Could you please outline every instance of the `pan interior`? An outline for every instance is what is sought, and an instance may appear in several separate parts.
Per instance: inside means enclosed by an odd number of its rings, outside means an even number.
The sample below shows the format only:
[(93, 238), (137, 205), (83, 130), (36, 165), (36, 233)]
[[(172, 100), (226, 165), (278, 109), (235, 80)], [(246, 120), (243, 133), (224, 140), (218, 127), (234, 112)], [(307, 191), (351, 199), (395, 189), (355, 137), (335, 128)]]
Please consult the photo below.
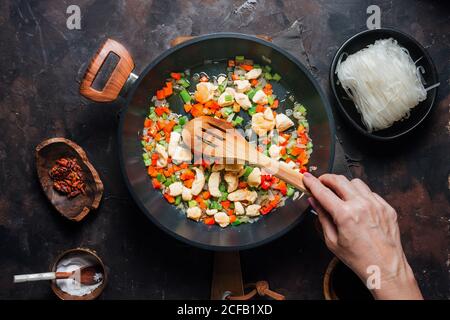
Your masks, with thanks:
[[(272, 82), (274, 93), (281, 99), (287, 95), (293, 95), (297, 101), (305, 105), (308, 111), (307, 119), (310, 125), (310, 133), (314, 147), (309, 164), (317, 167), (316, 173), (320, 174), (330, 170), (334, 151), (333, 121), (326, 99), (313, 79), (302, 66), (286, 53), (269, 43), (246, 36), (223, 35), (205, 36), (177, 47), (167, 52), (154, 61), (142, 74), (130, 95), (128, 106), (121, 120), (119, 139), (121, 143), (121, 157), (125, 179), (132, 195), (140, 207), (149, 218), (163, 229), (176, 237), (189, 243), (203, 248), (219, 250), (232, 250), (250, 248), (272, 240), (286, 232), (299, 222), (307, 206), (306, 199), (288, 200), (285, 206), (278, 209), (254, 223), (221, 229), (217, 226), (208, 226), (187, 219), (184, 214), (166, 202), (159, 191), (153, 189), (142, 160), (142, 153), (140, 141), (140, 133), (150, 105), (150, 99), (173, 71), (182, 71), (189, 68), (191, 73), (204, 72), (211, 76), (226, 72), (226, 60), (240, 54), (263, 66), (270, 60), (272, 69), (283, 77), (279, 83)], [(183, 103), (175, 97), (169, 101), (172, 111), (184, 114)], [(277, 112), (284, 112), (286, 105), (282, 103)]]

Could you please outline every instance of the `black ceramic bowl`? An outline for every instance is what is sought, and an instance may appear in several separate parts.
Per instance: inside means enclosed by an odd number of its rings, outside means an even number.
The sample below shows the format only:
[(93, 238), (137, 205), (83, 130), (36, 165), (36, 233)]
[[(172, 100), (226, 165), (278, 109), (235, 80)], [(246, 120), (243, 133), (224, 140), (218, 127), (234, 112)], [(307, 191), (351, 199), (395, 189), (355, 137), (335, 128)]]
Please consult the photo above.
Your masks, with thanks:
[(330, 82), (333, 93), (337, 101), (335, 104), (343, 116), (357, 131), (370, 138), (381, 141), (393, 140), (408, 133), (418, 126), (423, 122), (430, 112), (434, 104), (437, 94), (437, 88), (433, 88), (427, 92), (427, 98), (412, 109), (409, 118), (395, 122), (392, 126), (386, 129), (375, 131), (369, 133), (361, 120), (361, 116), (358, 112), (354, 104), (347, 95), (338, 81), (335, 71), (339, 58), (343, 53), (352, 54), (362, 49), (380, 39), (394, 38), (400, 45), (408, 50), (414, 62), (420, 58), (422, 59), (416, 64), (422, 66), (425, 71), (423, 75), (424, 83), (425, 88), (438, 82), (438, 75), (434, 64), (430, 56), (424, 48), (415, 39), (404, 33), (396, 30), (383, 28), (385, 29), (368, 30), (357, 34), (345, 41), (334, 56), (330, 70)]

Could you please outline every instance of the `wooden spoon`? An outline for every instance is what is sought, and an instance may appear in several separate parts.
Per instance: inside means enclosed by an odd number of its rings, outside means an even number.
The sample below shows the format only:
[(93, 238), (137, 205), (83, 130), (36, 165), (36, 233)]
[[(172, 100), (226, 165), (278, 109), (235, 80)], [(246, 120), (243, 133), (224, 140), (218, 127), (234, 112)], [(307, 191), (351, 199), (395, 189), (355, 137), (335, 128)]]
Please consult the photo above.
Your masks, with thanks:
[[(84, 285), (93, 285), (98, 283), (103, 279), (95, 275), (98, 274), (98, 268), (91, 266), (86, 266), (74, 271), (66, 272), (52, 272), (31, 274), (17, 275), (14, 276), (14, 283), (18, 283), (25, 282), (46, 280), (63, 279), (73, 278), (80, 283)], [(79, 276), (77, 276), (76, 272), (79, 272)]]
[(193, 150), (194, 154), (200, 154), (221, 159), (226, 163), (242, 163), (247, 162), (251, 164), (262, 168), (289, 184), (295, 187), (306, 194), (310, 194), (303, 183), (303, 174), (290, 168), (285, 162), (278, 161), (266, 156), (254, 147), (227, 121), (207, 116), (202, 116), (193, 119), (186, 124), (182, 132), (183, 141)]

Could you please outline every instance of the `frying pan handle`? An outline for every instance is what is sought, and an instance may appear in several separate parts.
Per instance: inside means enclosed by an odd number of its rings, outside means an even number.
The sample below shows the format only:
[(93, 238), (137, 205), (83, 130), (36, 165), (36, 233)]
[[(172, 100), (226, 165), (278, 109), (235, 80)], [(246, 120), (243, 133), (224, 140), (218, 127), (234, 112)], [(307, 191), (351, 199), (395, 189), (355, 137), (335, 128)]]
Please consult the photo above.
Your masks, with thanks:
[[(112, 39), (107, 39), (105, 43), (101, 46), (91, 61), (81, 82), (80, 90), (81, 95), (91, 100), (98, 102), (110, 102), (116, 100), (121, 90), (127, 81), (135, 66), (131, 56), (124, 46)], [(116, 54), (120, 59), (110, 76), (105, 85), (101, 90), (94, 89), (92, 86), (94, 81), (100, 70), (110, 53)]]
[[(169, 44), (173, 47), (188, 40), (190, 40), (196, 37), (197, 36), (179, 36), (175, 38)], [(255, 36), (259, 38), (270, 42), (272, 41), (272, 38), (270, 36), (266, 35), (257, 35)]]

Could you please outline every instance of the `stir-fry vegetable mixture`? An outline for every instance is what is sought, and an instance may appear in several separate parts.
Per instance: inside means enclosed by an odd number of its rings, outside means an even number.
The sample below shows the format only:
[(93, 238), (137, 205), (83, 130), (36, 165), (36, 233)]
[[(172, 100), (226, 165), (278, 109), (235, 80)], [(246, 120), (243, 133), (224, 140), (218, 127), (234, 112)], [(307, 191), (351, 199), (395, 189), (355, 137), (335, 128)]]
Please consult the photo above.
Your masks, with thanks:
[[(241, 164), (227, 164), (213, 163), (205, 159), (194, 165), (192, 152), (183, 144), (181, 133), (183, 127), (191, 118), (205, 115), (225, 119), (235, 127), (243, 130), (247, 138), (256, 137), (256, 148), (270, 157), (284, 161), (294, 169), (304, 173), (312, 150), (312, 143), (308, 135), (309, 126), (306, 117), (306, 108), (291, 97), (278, 97), (274, 94), (272, 85), (281, 80), (281, 76), (271, 70), (270, 65), (260, 66), (240, 55), (227, 62), (226, 73), (212, 76), (203, 73), (191, 75), (189, 71), (171, 73), (165, 84), (152, 99), (149, 115), (145, 120), (142, 138), (143, 159), (154, 188), (160, 190), (167, 201), (186, 213), (187, 218), (210, 225), (218, 224), (223, 227), (251, 222), (283, 205), (288, 197), (296, 198), (301, 194), (289, 185), (259, 168)], [(177, 114), (171, 111), (168, 100), (181, 99), (186, 115)], [(285, 113), (277, 112), (284, 103)], [(293, 107), (286, 108), (288, 104)]]

